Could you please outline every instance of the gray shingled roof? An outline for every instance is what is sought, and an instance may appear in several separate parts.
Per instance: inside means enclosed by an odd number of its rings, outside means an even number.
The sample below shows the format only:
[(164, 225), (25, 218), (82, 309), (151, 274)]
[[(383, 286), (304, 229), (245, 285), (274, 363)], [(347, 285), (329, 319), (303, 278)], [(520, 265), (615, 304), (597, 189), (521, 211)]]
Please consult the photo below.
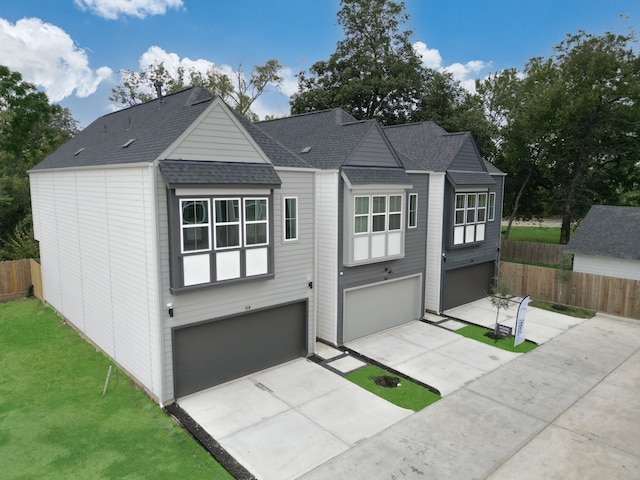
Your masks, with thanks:
[[(54, 168), (128, 164), (143, 162), (152, 162), (184, 132), (210, 104), (214, 96), (202, 87), (193, 87), (177, 93), (165, 96), (162, 101), (157, 99), (100, 117), (36, 166), (34, 170)], [(133, 140), (126, 148), (122, 146)]]
[(161, 160), (159, 164), (162, 175), (169, 188), (183, 187), (193, 187), (209, 185), (244, 186), (249, 186), (279, 188), (282, 182), (271, 164), (235, 163), (177, 160)]
[(590, 210), (578, 227), (565, 248), (566, 252), (618, 258), (625, 259), (640, 260), (640, 207), (609, 206), (595, 205)]
[(381, 185), (406, 185), (411, 186), (412, 182), (404, 169), (400, 168), (368, 167), (356, 167), (344, 166), (342, 170), (352, 185), (380, 184)]
[(441, 166), (442, 160), (434, 155), (440, 155), (431, 144), (447, 134), (445, 130), (433, 122), (417, 123), (384, 127), (384, 132), (391, 143), (395, 150), (410, 158), (416, 164), (425, 169), (436, 171), (446, 171), (447, 164)]
[[(306, 162), (316, 168), (327, 169), (337, 169), (347, 162), (366, 134), (373, 128), (377, 128), (375, 120), (357, 121), (341, 109), (334, 109), (293, 116), (280, 119), (258, 122), (256, 126)], [(347, 119), (351, 123), (343, 123)]]
[(454, 187), (475, 186), (490, 186), (496, 184), (495, 180), (486, 172), (471, 172), (449, 171), (447, 173), (447, 177)]
[(279, 143), (268, 134), (255, 124), (251, 123), (248, 119), (234, 110), (231, 110), (240, 123), (253, 138), (263, 151), (269, 158), (275, 166), (285, 167), (306, 168), (311, 168), (311, 165), (296, 154)]

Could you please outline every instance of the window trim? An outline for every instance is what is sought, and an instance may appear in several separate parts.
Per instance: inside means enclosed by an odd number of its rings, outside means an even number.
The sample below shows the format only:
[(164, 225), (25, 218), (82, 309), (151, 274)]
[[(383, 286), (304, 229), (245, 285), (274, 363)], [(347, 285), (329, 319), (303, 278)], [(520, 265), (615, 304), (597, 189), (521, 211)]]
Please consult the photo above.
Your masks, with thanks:
[[(242, 202), (243, 208), (243, 214), (241, 218), (243, 226), (243, 233), (242, 237), (243, 243), (239, 248), (245, 248), (262, 247), (269, 244), (269, 199), (265, 197), (244, 197)], [(265, 220), (255, 220), (247, 221), (246, 206), (248, 201), (259, 201), (264, 199), (265, 203), (265, 209), (266, 213)], [(258, 225), (261, 224), (266, 224), (265, 239), (265, 243), (255, 243), (249, 244), (247, 241), (247, 225)]]
[[(418, 220), (418, 215), (417, 217), (418, 209), (418, 193), (410, 193), (407, 206), (407, 228), (412, 229), (417, 228)], [(412, 199), (414, 204), (412, 209)]]
[(494, 192), (489, 192), (488, 205), (488, 211), (487, 220), (490, 221), (494, 221), (495, 219), (495, 213), (496, 193)]
[[(403, 226), (403, 219), (404, 195), (398, 195), (388, 194), (387, 197), (387, 232), (394, 232), (401, 231)], [(398, 198), (400, 203), (399, 206), (399, 210), (391, 210), (392, 207), (391, 202), (391, 198)], [(391, 226), (392, 216), (399, 216), (399, 219), (397, 223), (398, 227), (393, 229)]]
[[(282, 215), (283, 221), (282, 223), (283, 227), (283, 238), (282, 236), (284, 242), (293, 242), (299, 240), (299, 219), (298, 196), (284, 196), (283, 199)], [(294, 205), (294, 214), (293, 218), (287, 216), (287, 201), (293, 201)], [(289, 233), (288, 222), (293, 222), (295, 231), (295, 236), (289, 237)]]
[[(214, 196), (213, 201), (214, 209), (213, 228), (212, 226), (214, 241), (212, 251), (223, 251), (243, 248), (243, 237), (242, 233), (243, 227), (242, 225), (244, 213), (240, 211), (241, 206), (243, 203), (240, 197), (229, 197), (215, 198)], [(218, 222), (217, 217), (217, 211), (216, 204), (221, 201), (238, 201), (238, 221), (230, 222)], [(218, 247), (218, 239), (217, 228), (219, 225), (224, 226), (238, 225), (238, 243), (237, 245), (222, 247)]]
[[(211, 251), (212, 246), (212, 236), (211, 227), (212, 223), (210, 202), (210, 198), (181, 198), (178, 203), (180, 234), (180, 253), (187, 255)], [(205, 224), (195, 224), (191, 225), (189, 224), (185, 225), (183, 222), (183, 204), (189, 202), (202, 202), (203, 200), (207, 205), (207, 214), (208, 222)], [(208, 247), (203, 249), (189, 250), (184, 250), (184, 230), (194, 228), (202, 228), (207, 226), (208, 232)]]

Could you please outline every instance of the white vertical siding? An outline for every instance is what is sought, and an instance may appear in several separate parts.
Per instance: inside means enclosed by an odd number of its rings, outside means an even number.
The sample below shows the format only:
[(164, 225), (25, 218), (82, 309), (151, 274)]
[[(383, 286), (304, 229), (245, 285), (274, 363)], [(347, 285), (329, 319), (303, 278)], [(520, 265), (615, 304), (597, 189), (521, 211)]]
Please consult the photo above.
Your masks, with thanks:
[(152, 273), (154, 232), (150, 206), (152, 201), (151, 172), (147, 167), (96, 169), (32, 173), (32, 178), (38, 177), (32, 186), (38, 191), (34, 198), (37, 203), (41, 258), (45, 299), (64, 316), (132, 375), (153, 394), (157, 394), (157, 385), (153, 382), (154, 370), (160, 366), (153, 365), (153, 345), (157, 338), (157, 309), (155, 277)]
[(425, 309), (440, 313), (441, 309), (440, 300), (441, 283), (443, 231), (444, 219), (444, 199), (445, 177), (445, 173), (430, 173), (427, 222), (426, 273), (425, 290)]
[[(314, 171), (276, 169), (282, 181), (281, 188), (274, 191), (272, 228), (274, 236), (274, 278), (240, 283), (233, 285), (215, 286), (176, 295), (170, 294), (168, 219), (166, 208), (167, 189), (162, 181), (157, 181), (158, 217), (160, 236), (160, 268), (162, 287), (161, 304), (172, 303), (174, 308), (174, 318), (169, 318), (165, 311), (160, 314), (164, 317), (163, 339), (164, 353), (164, 375), (165, 401), (173, 399), (172, 328), (283, 304), (306, 300), (308, 304), (309, 323), (307, 345), (309, 352), (313, 352), (315, 337), (315, 307), (314, 255), (315, 233), (314, 212), (315, 208), (314, 185)], [(297, 241), (283, 242), (283, 200), (285, 196), (298, 197), (299, 237)], [(309, 281), (314, 281), (314, 289), (308, 288)]]
[(317, 174), (317, 251), (318, 315), (318, 321), (317, 337), (337, 345), (338, 339), (337, 311), (338, 289), (338, 269), (337, 265), (338, 251), (338, 196), (339, 175), (337, 171), (322, 171)]
[(580, 254), (574, 254), (573, 271), (578, 272), (605, 276), (635, 280), (640, 280), (640, 261), (608, 257)]

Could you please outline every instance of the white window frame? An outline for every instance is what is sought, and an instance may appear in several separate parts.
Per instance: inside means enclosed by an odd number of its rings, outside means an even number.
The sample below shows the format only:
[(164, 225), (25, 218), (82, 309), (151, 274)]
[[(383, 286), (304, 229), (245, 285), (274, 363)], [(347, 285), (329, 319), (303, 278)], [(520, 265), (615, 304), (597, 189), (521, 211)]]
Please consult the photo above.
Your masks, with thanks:
[[(402, 230), (403, 221), (404, 199), (404, 195), (387, 195), (387, 231), (391, 232), (398, 231)], [(392, 198), (396, 198), (399, 199), (399, 210), (391, 210), (392, 206)], [(399, 216), (399, 220), (397, 223), (397, 228), (391, 228), (392, 217)]]
[[(410, 193), (407, 208), (407, 213), (408, 223), (407, 228), (417, 228), (418, 219), (417, 215), (418, 211), (418, 193)], [(413, 208), (411, 207), (413, 203)]]
[[(456, 192), (454, 199), (453, 220), (453, 235), (452, 242), (454, 246), (459, 246), (481, 242), (486, 240), (486, 220), (488, 206), (486, 202), (488, 192), (474, 191), (476, 192)], [(480, 208), (480, 198), (485, 198), (485, 205)], [(479, 220), (480, 212), (482, 212), (483, 220)]]
[[(185, 198), (179, 200), (179, 211), (180, 233), (180, 250), (182, 254), (191, 254), (210, 251), (212, 243), (211, 225), (212, 221), (210, 203), (209, 198)], [(207, 223), (184, 224), (183, 213), (183, 204), (190, 202), (205, 202), (207, 206)], [(199, 228), (203, 228), (207, 227), (208, 243), (207, 247), (202, 249), (188, 250), (184, 250), (184, 233), (185, 229)]]
[[(385, 233), (388, 229), (387, 219), (388, 219), (388, 195), (371, 195), (371, 209), (370, 226), (370, 230), (372, 234), (381, 233)], [(383, 204), (384, 210), (375, 212), (376, 203), (376, 199), (383, 199)], [(382, 229), (374, 230), (376, 219), (381, 220)]]
[[(243, 245), (239, 246), (249, 248), (269, 245), (269, 199), (266, 197), (247, 197), (243, 199), (242, 205), (241, 220), (243, 225), (242, 232), (243, 232), (242, 239)], [(247, 203), (251, 201), (265, 201), (265, 220), (247, 220), (246, 213)], [(249, 244), (247, 241), (247, 225), (258, 225), (263, 223), (266, 227), (265, 232), (265, 242), (261, 243), (253, 243)]]
[[(371, 227), (371, 216), (372, 204), (370, 195), (358, 195), (354, 197), (353, 206), (354, 210), (353, 233), (355, 235), (365, 235), (370, 233)], [(367, 201), (367, 213), (357, 213), (357, 204), (359, 198), (365, 198)], [(366, 218), (366, 231), (356, 232), (357, 219), (360, 218)]]
[(496, 194), (495, 192), (491, 192), (489, 193), (488, 206), (488, 221), (494, 221), (495, 219), (495, 210)]
[[(283, 241), (288, 242), (295, 241), (299, 239), (299, 228), (298, 205), (298, 197), (292, 196), (288, 196), (283, 198), (282, 216), (283, 220)], [(287, 215), (287, 206), (289, 201), (293, 201), (294, 208), (293, 209), (293, 217)], [(293, 224), (295, 233), (293, 236), (289, 236), (290, 232), (289, 224)]]
[[(244, 214), (242, 200), (238, 197), (230, 197), (228, 198), (214, 198), (213, 201), (214, 208), (213, 209), (214, 217), (213, 226), (214, 246), (214, 250), (219, 251), (243, 248), (243, 231), (242, 222)], [(216, 203), (221, 201), (234, 201), (238, 202), (238, 220), (231, 222), (218, 222)], [(218, 247), (217, 242), (218, 238), (217, 231), (217, 226), (232, 226), (237, 224), (238, 228), (238, 245), (222, 247)]]

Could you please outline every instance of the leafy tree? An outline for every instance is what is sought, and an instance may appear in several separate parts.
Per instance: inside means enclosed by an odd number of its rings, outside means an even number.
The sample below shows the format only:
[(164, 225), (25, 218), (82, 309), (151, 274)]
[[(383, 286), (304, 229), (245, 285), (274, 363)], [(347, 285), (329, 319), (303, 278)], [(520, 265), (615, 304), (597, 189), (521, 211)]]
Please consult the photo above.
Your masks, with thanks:
[(241, 65), (232, 76), (213, 66), (204, 73), (193, 68), (178, 67), (175, 72), (170, 72), (162, 62), (150, 65), (148, 69), (139, 72), (130, 70), (121, 70), (122, 83), (113, 88), (109, 100), (116, 104), (129, 106), (148, 101), (154, 98), (154, 89), (157, 84), (167, 93), (173, 93), (191, 86), (201, 86), (218, 95), (239, 112), (252, 120), (257, 120), (257, 116), (251, 111), (251, 106), (267, 89), (271, 85), (280, 86), (284, 80), (279, 73), (282, 66), (276, 59), (270, 59), (263, 65), (254, 65), (248, 80)]
[(337, 15), (337, 22), (344, 30), (344, 39), (338, 42), (336, 50), (327, 61), (318, 61), (311, 66), (308, 73), (301, 72), (298, 79), (299, 91), (290, 99), (292, 114), (338, 107), (342, 108), (358, 119), (376, 119), (385, 124), (394, 124), (406, 122), (417, 107), (422, 81), (422, 68), (420, 60), (410, 42), (411, 30), (401, 30), (408, 19), (404, 3), (387, 0), (341, 0), (341, 9)]
[(0, 66), (0, 237), (6, 242), (14, 238), (19, 227), (23, 233), (29, 229), (31, 211), (27, 171), (77, 132), (77, 124), (68, 110), (49, 103), (46, 94), (37, 90), (35, 85), (23, 81), (20, 73), (14, 72), (4, 66)]
[(465, 90), (459, 81), (454, 80), (451, 73), (427, 69), (424, 73), (418, 106), (411, 116), (411, 121), (433, 121), (449, 132), (470, 131), (473, 135), (482, 155), (488, 158), (493, 158), (495, 151), (495, 145), (493, 141), (495, 134), (495, 127), (490, 123), (485, 115), (482, 98)]
[(513, 200), (526, 196), (529, 207), (536, 203), (548, 205), (545, 213), (556, 213), (562, 216), (561, 243), (568, 243), (572, 223), (586, 212), (595, 203), (620, 203), (623, 193), (638, 186), (638, 171), (637, 160), (640, 156), (638, 133), (640, 122), (640, 60), (629, 46), (636, 40), (633, 31), (626, 35), (605, 34), (596, 36), (579, 31), (556, 46), (550, 59), (534, 58), (528, 62), (523, 80), (510, 73), (492, 78), (492, 85), (486, 84), (485, 98), (495, 101), (494, 113), (504, 112), (504, 122), (500, 130), (501, 139), (496, 164), (515, 177), (520, 185)]

